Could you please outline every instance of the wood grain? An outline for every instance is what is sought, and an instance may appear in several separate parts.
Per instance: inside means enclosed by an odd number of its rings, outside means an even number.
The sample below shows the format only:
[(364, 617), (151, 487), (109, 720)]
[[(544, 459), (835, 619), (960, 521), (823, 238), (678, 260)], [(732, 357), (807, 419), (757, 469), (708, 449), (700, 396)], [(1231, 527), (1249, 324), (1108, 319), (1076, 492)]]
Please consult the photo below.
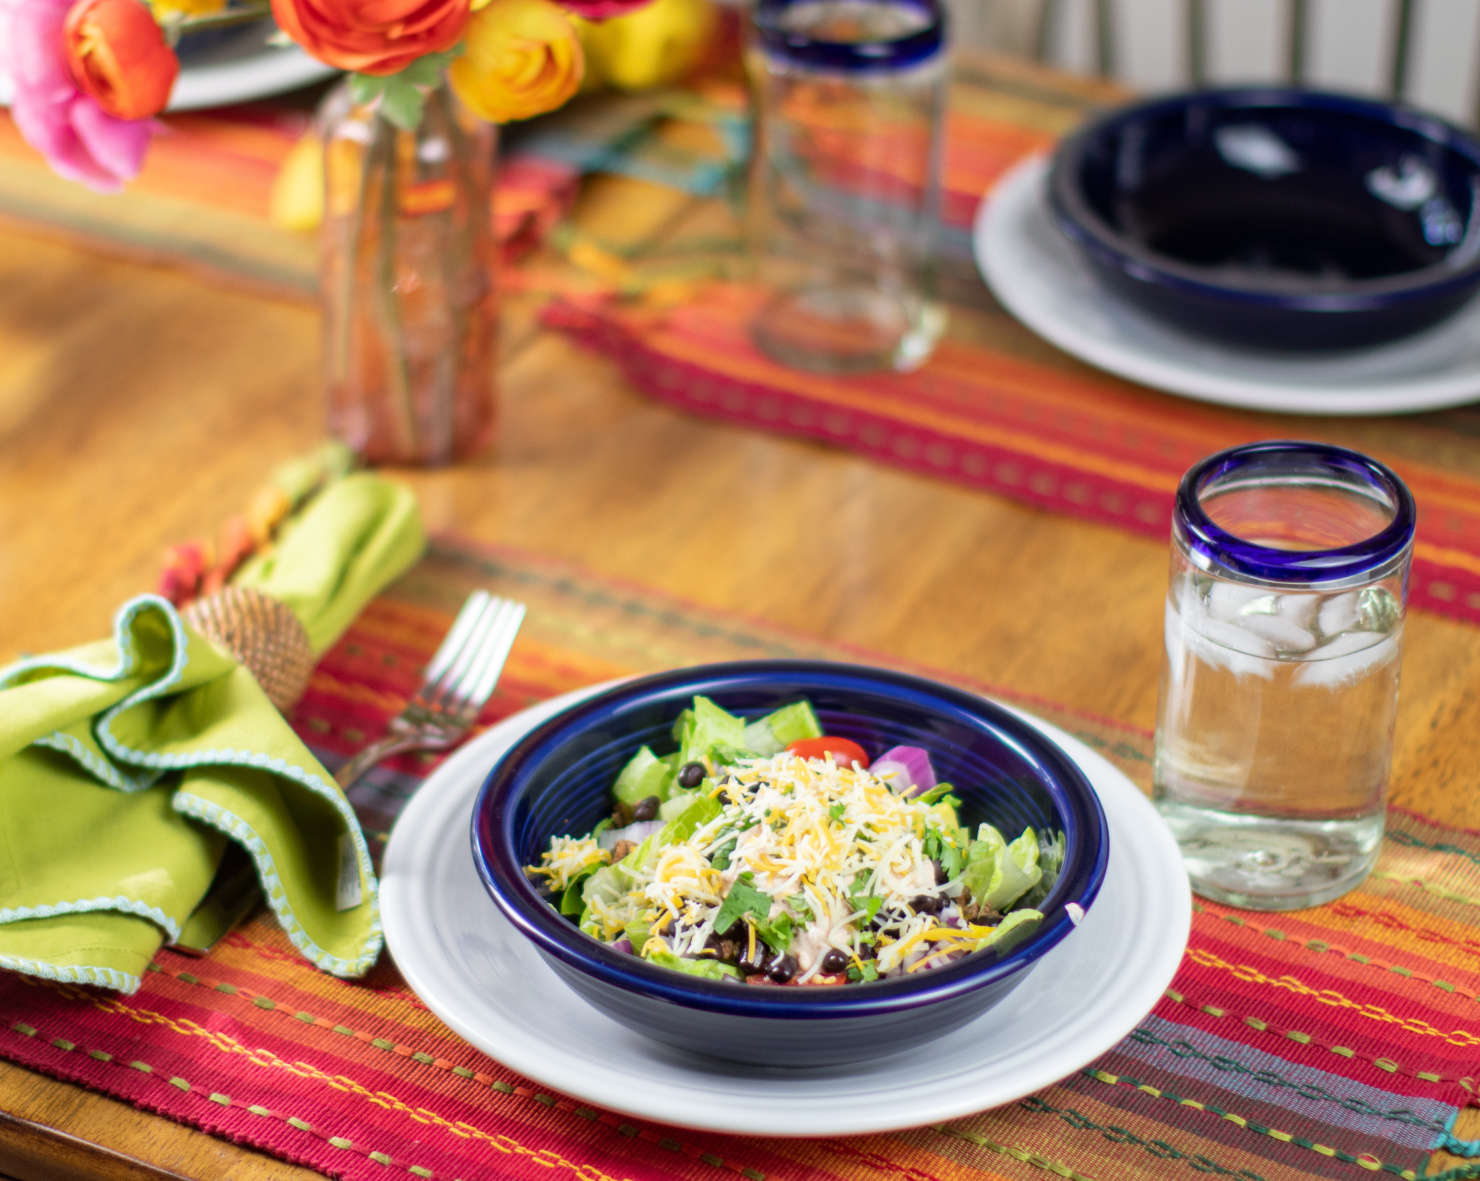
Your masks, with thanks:
[[(638, 396), (607, 362), (536, 326), (528, 300), (506, 304), (499, 439), (484, 458), (451, 470), (404, 473), (419, 494), (429, 527), (562, 556), (607, 575), (644, 582), (698, 602), (999, 683), (1147, 729), (1154, 725), (1167, 547), (965, 489), (887, 468), (836, 450), (692, 418)], [(271, 467), (321, 438), (317, 316), (312, 309), (210, 288), (171, 272), (99, 259), (64, 246), (0, 231), (0, 661), (101, 636), (120, 600), (152, 586), (166, 544), (211, 533), (244, 503)], [(280, 1179), (309, 1174), (56, 1081), (0, 1064), (0, 1169), (26, 1181), (80, 1176)], [(1415, 612), (1408, 625), (1392, 799), (1449, 824), (1480, 828), (1474, 769), (1480, 758), (1480, 629)], [(631, 244), (664, 233), (684, 219), (683, 199), (633, 181), (604, 181), (587, 191), (579, 221), (588, 232)]]

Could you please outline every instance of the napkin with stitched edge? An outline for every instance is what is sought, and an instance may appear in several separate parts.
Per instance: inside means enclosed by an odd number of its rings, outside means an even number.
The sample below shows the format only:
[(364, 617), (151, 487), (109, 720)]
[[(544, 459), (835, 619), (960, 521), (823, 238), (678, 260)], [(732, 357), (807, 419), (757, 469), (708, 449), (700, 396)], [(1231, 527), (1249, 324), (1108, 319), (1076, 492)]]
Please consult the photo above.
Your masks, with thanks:
[[(226, 649), (194, 632), (166, 599), (142, 594), (120, 608), (111, 638), (57, 654), (26, 659), (0, 672), (0, 966), (52, 979), (134, 991), (159, 946), (175, 939), (209, 889), (229, 843), (239, 844), (254, 864), (268, 902), (297, 948), (321, 969), (348, 977), (365, 973), (382, 948), (376, 884), (363, 835), (346, 798), (246, 670)], [(304, 626), (315, 654), (327, 648), (375, 593), (416, 561), (425, 543), (415, 499), (406, 488), (361, 472), (331, 484), (288, 526), (271, 552), (248, 563), (236, 581), (286, 602)]]

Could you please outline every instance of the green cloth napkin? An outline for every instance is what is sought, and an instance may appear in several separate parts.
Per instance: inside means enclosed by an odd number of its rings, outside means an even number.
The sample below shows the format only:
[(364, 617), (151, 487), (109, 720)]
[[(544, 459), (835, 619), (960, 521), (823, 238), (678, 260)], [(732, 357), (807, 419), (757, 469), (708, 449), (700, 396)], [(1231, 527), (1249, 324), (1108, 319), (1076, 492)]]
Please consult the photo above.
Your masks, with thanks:
[[(0, 672), (0, 966), (52, 979), (97, 984), (132, 993), (161, 943), (174, 940), (209, 890), (229, 841), (237, 842), (252, 859), (267, 900), (296, 947), (316, 965), (337, 975), (360, 976), (375, 962), (382, 944), (375, 878), (363, 835), (346, 797), (232, 655), (189, 629), (169, 601), (144, 594), (120, 608), (111, 639), (53, 655), (26, 659)], [(316, 653), (328, 647), (376, 592), (417, 560), (425, 541), (412, 493), (372, 474), (354, 474), (332, 484), (315, 498), (268, 555), (252, 561), (235, 581), (282, 599), (303, 622)]]

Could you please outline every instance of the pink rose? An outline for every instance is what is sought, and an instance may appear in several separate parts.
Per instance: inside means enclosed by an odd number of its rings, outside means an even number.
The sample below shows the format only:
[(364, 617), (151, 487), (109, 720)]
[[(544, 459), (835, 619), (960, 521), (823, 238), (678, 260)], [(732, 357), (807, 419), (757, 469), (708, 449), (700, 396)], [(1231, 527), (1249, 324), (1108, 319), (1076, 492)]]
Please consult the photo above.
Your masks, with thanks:
[(79, 90), (65, 58), (62, 31), (71, 0), (0, 0), (0, 26), (9, 26), (0, 36), (0, 46), (9, 52), (2, 64), (12, 82), (11, 114), (23, 139), (41, 153), (57, 174), (103, 192), (117, 191), (138, 173), (156, 126), (152, 120), (122, 120), (105, 113), (96, 101)]

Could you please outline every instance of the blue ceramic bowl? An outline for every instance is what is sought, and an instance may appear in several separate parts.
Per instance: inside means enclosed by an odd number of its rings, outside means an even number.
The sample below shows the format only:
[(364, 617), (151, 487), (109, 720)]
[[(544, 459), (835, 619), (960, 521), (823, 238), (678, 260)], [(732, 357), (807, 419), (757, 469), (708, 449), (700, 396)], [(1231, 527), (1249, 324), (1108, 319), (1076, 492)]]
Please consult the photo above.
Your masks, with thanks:
[[(472, 823), (473, 856), (493, 900), (572, 989), (619, 1022), (673, 1047), (733, 1060), (770, 1065), (823, 1065), (883, 1056), (948, 1033), (1003, 999), (1074, 926), (1066, 904), (1088, 909), (1103, 880), (1108, 852), (1106, 821), (1096, 796), (1075, 764), (1037, 731), (993, 704), (962, 691), (889, 671), (815, 661), (761, 661), (698, 666), (629, 681), (580, 703), (531, 732), (496, 764), (477, 798)], [(698, 693), (751, 718), (806, 696), (829, 734), (852, 738), (874, 755), (903, 742), (927, 749), (940, 778), (955, 784), (964, 823), (990, 822), (1013, 836), (1027, 826), (1064, 833), (1067, 853), (1057, 882), (1041, 906), (1046, 919), (1032, 936), (1000, 957), (988, 951), (913, 976), (847, 986), (807, 988), (757, 987), (706, 981), (658, 967), (592, 940), (541, 898), (521, 869), (536, 862), (552, 835), (585, 833), (610, 811), (610, 786), (620, 769), (643, 743), (667, 750), (672, 722)]]
[(1437, 323), (1460, 308), (1480, 287), (1480, 143), (1451, 125), (1408, 108), (1344, 96), (1293, 89), (1229, 89), (1161, 98), (1112, 113), (1064, 140), (1055, 156), (1049, 182), (1049, 208), (1059, 228), (1082, 248), (1103, 282), (1156, 317), (1219, 340), (1280, 350), (1340, 349), (1397, 339)]

